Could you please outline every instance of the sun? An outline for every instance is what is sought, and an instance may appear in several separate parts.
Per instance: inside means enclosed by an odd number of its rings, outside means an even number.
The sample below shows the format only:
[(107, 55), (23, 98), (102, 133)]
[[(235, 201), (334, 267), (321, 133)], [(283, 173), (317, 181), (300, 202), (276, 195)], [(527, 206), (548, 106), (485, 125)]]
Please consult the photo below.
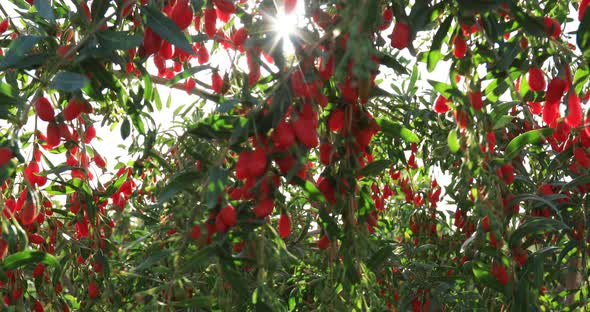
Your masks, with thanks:
[(280, 37), (284, 38), (288, 38), (292, 34), (294, 33), (297, 28), (298, 24), (298, 19), (297, 14), (293, 13), (294, 14), (286, 14), (280, 11), (274, 19), (274, 30), (278, 33)]
[(286, 14), (280, 7), (276, 16), (273, 17), (273, 29), (277, 35), (276, 41), (282, 40), (283, 44), (283, 53), (288, 54), (293, 54), (295, 50), (290, 38), (292, 35), (296, 34), (297, 30), (301, 25), (300, 17), (301, 17), (300, 13), (299, 5), (296, 10), (290, 14)]

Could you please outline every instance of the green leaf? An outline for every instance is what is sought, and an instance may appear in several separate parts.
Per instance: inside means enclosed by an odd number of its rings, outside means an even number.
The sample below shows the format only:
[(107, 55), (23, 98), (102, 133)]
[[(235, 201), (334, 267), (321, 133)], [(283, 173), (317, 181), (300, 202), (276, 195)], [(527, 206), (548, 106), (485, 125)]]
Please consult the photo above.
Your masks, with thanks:
[[(575, 91), (577, 94), (581, 94), (584, 87), (588, 81), (590, 77), (590, 72), (587, 66), (581, 66), (576, 70), (573, 83), (575, 87)], [(590, 55), (588, 58), (590, 59)]]
[(496, 130), (504, 128), (506, 125), (510, 124), (514, 117), (510, 115), (502, 115), (504, 116), (500, 116), (497, 120), (496, 119), (493, 126), (493, 130)]
[(388, 67), (392, 69), (398, 74), (403, 74), (407, 75), (409, 73), (405, 66), (391, 56), (386, 54), (381, 54), (383, 55), (380, 55), (381, 64)]
[(220, 104), (217, 109), (217, 112), (224, 113), (226, 113), (230, 111), (236, 105), (240, 103), (240, 100), (238, 99), (228, 99), (226, 100), (222, 100), (222, 102)]
[(367, 263), (367, 266), (373, 270), (374, 271), (376, 271), (383, 262), (394, 255), (394, 246), (388, 244), (383, 247), (373, 254)]
[(432, 72), (436, 67), (436, 65), (443, 55), (441, 51), (442, 44), (444, 39), (447, 35), (450, 27), (453, 20), (453, 16), (449, 15), (441, 25), (433, 38), (431, 48), (427, 55), (427, 68), (428, 72)]
[(141, 34), (131, 34), (128, 32), (122, 31), (107, 30), (97, 33), (98, 42), (101, 48), (109, 50), (127, 50), (141, 45), (143, 38)]
[(527, 201), (530, 200), (538, 202), (542, 205), (545, 205), (552, 209), (557, 216), (561, 219), (561, 214), (559, 210), (555, 204), (551, 201), (559, 198), (552, 198), (549, 196), (562, 196), (566, 197), (563, 195), (551, 195), (543, 197), (540, 196), (536, 194), (520, 194), (513, 199), (510, 204), (516, 204), (523, 201)]
[[(109, 8), (110, 0), (93, 0), (92, 2), (91, 9), (92, 17), (93, 21), (99, 21), (104, 18), (105, 14)], [(84, 16), (83, 14), (84, 18), (86, 18), (85, 14)]]
[(521, 7), (517, 6), (515, 2), (511, 1), (511, 8), (510, 12), (514, 15), (514, 17), (518, 23), (526, 33), (533, 36), (542, 37), (546, 37), (545, 29), (541, 18), (536, 17), (532, 17), (527, 14), (523, 11)]
[(187, 299), (180, 301), (176, 301), (172, 303), (173, 308), (174, 307), (181, 308), (193, 308), (191, 309), (201, 308), (208, 309), (213, 301), (215, 300), (211, 297), (207, 296), (194, 296), (189, 299)]
[(244, 127), (248, 121), (248, 119), (244, 117), (234, 116), (227, 116), (213, 115), (202, 120), (194, 126), (189, 127), (189, 133), (194, 136), (206, 139), (227, 139), (231, 137), (234, 132), (234, 130), (240, 127)]
[(450, 85), (445, 83), (432, 80), (428, 80), (428, 81), (438, 93), (444, 96), (445, 98), (450, 99), (453, 97), (464, 99), (465, 97), (460, 91), (454, 88)]
[(214, 167), (209, 170), (209, 179), (207, 187), (207, 206), (212, 209), (218, 202), (218, 198), (225, 188), (225, 186), (227, 183), (227, 170), (220, 168)]
[(22, 60), (40, 40), (45, 37), (39, 36), (31, 36), (21, 35), (16, 39), (12, 41), (4, 58), (0, 59), (0, 70), (10, 67), (16, 64)]
[(538, 144), (540, 143), (553, 133), (554, 129), (552, 128), (543, 128), (541, 129), (532, 130), (517, 136), (507, 145), (505, 150), (504, 161), (506, 162), (517, 156), (519, 152), (523, 149), (525, 145), (530, 144)]
[(451, 130), (447, 138), (447, 142), (449, 147), (449, 150), (453, 153), (457, 153), (460, 149), (460, 144), (457, 136), (457, 132), (455, 130)]
[(573, 180), (565, 184), (562, 188), (562, 192), (565, 192), (580, 185), (585, 185), (590, 182), (590, 174), (584, 174), (584, 175), (577, 177)]
[(107, 198), (114, 194), (114, 193), (118, 191), (125, 181), (127, 181), (128, 173), (126, 170), (121, 176), (119, 176), (115, 182), (110, 184), (105, 192), (105, 193), (102, 198)]
[(576, 40), (577, 44), (581, 51), (586, 61), (590, 60), (590, 14), (586, 11), (579, 25), (576, 36)]
[(1, 82), (0, 83), (0, 105), (11, 106), (16, 104), (17, 102), (14, 91), (11, 85)]
[(50, 85), (52, 88), (63, 91), (68, 92), (72, 92), (77, 91), (81, 89), (88, 83), (89, 83), (89, 79), (85, 76), (81, 74), (77, 73), (69, 72), (60, 72), (54, 77)]
[(126, 118), (123, 122), (120, 129), (122, 139), (125, 140), (130, 134), (130, 123), (129, 119)]
[[(177, 174), (171, 177), (168, 183), (164, 188), (158, 195), (158, 203), (164, 203), (172, 199), (175, 195), (184, 190), (189, 190), (193, 189), (193, 183), (204, 176), (202, 174), (195, 171), (186, 171)], [(210, 175), (212, 180), (218, 177), (214, 175)]]
[(161, 250), (151, 254), (146, 259), (133, 269), (133, 271), (139, 271), (146, 268), (151, 267), (162, 261), (162, 259), (169, 257), (173, 254), (173, 251), (168, 249), (164, 249), (166, 250)]
[(412, 143), (420, 143), (420, 138), (416, 134), (407, 128), (398, 124), (394, 123), (387, 119), (383, 118), (378, 118), (376, 121), (381, 128), (384, 134), (390, 137), (395, 138), (401, 138), (407, 142)]
[(55, 22), (55, 18), (51, 5), (48, 0), (35, 0), (34, 2), (34, 6), (35, 6), (40, 16), (44, 18), (44, 19), (52, 24)]
[(74, 170), (83, 170), (83, 168), (79, 167), (70, 166), (65, 164), (61, 164), (49, 170), (45, 170), (45, 171), (39, 173), (39, 175), (46, 176), (51, 175), (49, 174), (54, 174), (58, 175), (64, 172)]
[(301, 187), (302, 187), (305, 192), (309, 197), (311, 200), (316, 201), (323, 203), (327, 202), (324, 196), (319, 190), (316, 185), (308, 180), (304, 180), (302, 179), (298, 176), (294, 176), (292, 180), (295, 184), (300, 186)]
[(365, 166), (361, 171), (360, 173), (362, 176), (369, 177), (375, 176), (379, 174), (384, 170), (389, 167), (392, 163), (390, 160), (385, 160), (381, 159), (383, 160), (378, 160), (370, 163)]
[(47, 253), (38, 251), (31, 251), (29, 250), (15, 253), (6, 257), (2, 263), (2, 267), (4, 271), (11, 270), (24, 266), (31, 264), (43, 263), (47, 265), (54, 266), (58, 266), (59, 263), (55, 257)]
[(549, 231), (563, 230), (569, 227), (559, 220), (541, 217), (537, 217), (528, 220), (523, 224), (521, 225), (510, 235), (509, 244), (511, 247), (515, 246), (521, 242), (522, 238), (528, 235), (536, 234), (540, 234)]
[(186, 52), (190, 54), (194, 54), (191, 46), (183, 32), (173, 21), (158, 10), (149, 6), (142, 6), (142, 11), (147, 17), (147, 24), (150, 28), (164, 39), (172, 43), (175, 47), (183, 49)]

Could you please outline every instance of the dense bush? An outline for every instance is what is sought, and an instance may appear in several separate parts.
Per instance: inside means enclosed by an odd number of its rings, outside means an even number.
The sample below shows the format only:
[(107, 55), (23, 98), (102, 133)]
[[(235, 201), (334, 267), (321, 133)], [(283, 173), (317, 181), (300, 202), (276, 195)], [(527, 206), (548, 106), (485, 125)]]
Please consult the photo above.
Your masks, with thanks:
[[(564, 311), (588, 308), (588, 212), (590, 127), (586, 126), (590, 51), (590, 14), (583, 14), (589, 1), (447, 0), (438, 1), (330, 0), (237, 1), (229, 0), (13, 0), (0, 3), (0, 180), (1, 190), (0, 287), (5, 309), (44, 311), (246, 310), (347, 311)], [(112, 158), (113, 137), (96, 138), (97, 129), (109, 129), (125, 143), (130, 155), (119, 160)], [(161, 110), (173, 106), (175, 122), (168, 128), (160, 127)], [(185, 90), (188, 96), (160, 97), (166, 88)], [(287, 20), (295, 16), (295, 29), (289, 33)]]

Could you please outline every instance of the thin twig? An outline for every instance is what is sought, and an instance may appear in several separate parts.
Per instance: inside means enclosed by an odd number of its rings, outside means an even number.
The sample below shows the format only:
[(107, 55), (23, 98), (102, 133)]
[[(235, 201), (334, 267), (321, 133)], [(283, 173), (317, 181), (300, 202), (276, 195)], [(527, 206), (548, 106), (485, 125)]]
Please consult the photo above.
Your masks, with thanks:
[(9, 22), (13, 28), (15, 33), (17, 33), (20, 37), (20, 33), (18, 29), (12, 20), (12, 18), (10, 18), (3, 6), (0, 3), (0, 10), (4, 15), (6, 19), (8, 19)]

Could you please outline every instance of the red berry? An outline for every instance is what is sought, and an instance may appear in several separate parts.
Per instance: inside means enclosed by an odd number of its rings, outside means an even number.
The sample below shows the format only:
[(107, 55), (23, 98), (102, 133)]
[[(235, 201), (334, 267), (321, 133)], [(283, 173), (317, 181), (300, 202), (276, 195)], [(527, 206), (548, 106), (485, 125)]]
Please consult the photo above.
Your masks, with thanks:
[(96, 136), (96, 131), (95, 127), (91, 124), (86, 129), (84, 134), (85, 136), (84, 142), (87, 144), (89, 144)]
[(259, 202), (253, 209), (254, 214), (259, 218), (264, 218), (271, 214), (274, 208), (274, 201), (271, 199), (267, 198)]
[(503, 176), (504, 182), (509, 185), (513, 183), (514, 179), (514, 169), (512, 165), (511, 164), (507, 164), (501, 167), (501, 171)]
[(72, 98), (68, 103), (66, 107), (63, 112), (64, 119), (69, 121), (74, 119), (80, 116), (82, 112), (82, 104), (74, 98)]
[[(578, 16), (578, 20), (581, 22), (586, 10), (588, 6), (589, 3), (590, 5), (590, 0), (582, 0), (579, 5)], [(1, 35), (1, 31), (0, 33)]]
[(207, 49), (205, 45), (201, 45), (199, 48), (197, 55), (197, 58), (200, 65), (202, 65), (209, 62), (210, 57)]
[(267, 155), (265, 150), (261, 149), (255, 149), (251, 154), (251, 160), (249, 164), (248, 165), (250, 168), (250, 172), (252, 175), (252, 177), (259, 177), (263, 175), (266, 171), (266, 170), (268, 163)]
[(0, 23), (0, 35), (7, 31), (7, 30), (9, 26), (9, 21), (10, 20), (6, 19), (1, 22)]
[(177, 0), (177, 1), (173, 9), (171, 14), (171, 18), (181, 30), (188, 28), (192, 22), (193, 18), (193, 12), (188, 0)]
[(98, 297), (100, 292), (99, 288), (96, 282), (91, 282), (88, 286), (88, 294), (91, 299), (94, 299)]
[(476, 110), (478, 110), (478, 111), (482, 109), (484, 104), (483, 105), (482, 95), (481, 91), (473, 91), (469, 93), (470, 102), (472, 107)]
[(44, 308), (41, 302), (37, 300), (35, 300), (34, 303), (34, 311), (37, 312), (44, 312)]
[(323, 235), (317, 243), (318, 248), (323, 250), (329, 247), (330, 242), (329, 238), (325, 235)]
[(13, 156), (12, 150), (6, 147), (2, 147), (1, 149), (0, 147), (0, 167), (1, 167), (8, 163)]
[(326, 142), (321, 144), (319, 150), (320, 148), (320, 159), (321, 163), (327, 166), (331, 163), (333, 159), (337, 158), (337, 154), (333, 152), (333, 148), (330, 142)]
[(47, 98), (43, 97), (39, 97), (35, 102), (34, 107), (35, 105), (35, 110), (38, 116), (41, 120), (49, 122), (54, 120), (55, 116), (55, 113), (53, 108), (50, 102)]
[(44, 273), (45, 269), (45, 265), (41, 263), (39, 263), (35, 268), (32, 274), (34, 278), (36, 278), (40, 276)]
[(211, 8), (206, 8), (204, 14), (204, 21), (205, 33), (209, 36), (207, 37), (212, 38), (216, 33), (216, 28), (217, 14), (215, 9)]
[(559, 116), (559, 105), (561, 101), (562, 96), (565, 91), (566, 84), (565, 80), (555, 77), (548, 84), (546, 93), (545, 98), (545, 105), (543, 108), (543, 121), (549, 125), (551, 125)]
[(389, 8), (385, 10), (384, 11), (382, 15), (382, 23), (379, 27), (379, 30), (384, 30), (388, 28), (391, 24), (393, 20), (393, 11)]
[(486, 133), (486, 137), (488, 141), (488, 148), (491, 154), (495, 152), (496, 139), (496, 136), (494, 132), (493, 131)]
[(231, 205), (225, 206), (227, 207), (222, 208), (219, 214), (221, 218), (221, 219), (226, 226), (230, 227), (234, 226), (237, 222), (237, 218), (235, 208)]
[(459, 59), (463, 58), (466, 54), (467, 50), (467, 44), (465, 39), (462, 34), (457, 34), (453, 39), (453, 47), (454, 45), (453, 53), (455, 57)]
[(281, 214), (280, 217), (278, 227), (279, 236), (284, 239), (290, 236), (291, 232), (291, 222), (290, 217), (286, 214)]
[(29, 235), (29, 241), (33, 244), (41, 245), (41, 244), (45, 243), (45, 239), (40, 235), (35, 233)]
[(200, 239), (201, 233), (201, 226), (197, 224), (198, 225), (194, 225), (191, 231), (190, 235), (193, 240), (197, 241)]
[(569, 94), (568, 99), (568, 114), (565, 118), (564, 121), (569, 127), (574, 128), (580, 125), (582, 118), (582, 110), (581, 106), (580, 99), (573, 89)]
[(450, 107), (448, 105), (450, 102), (447, 98), (442, 95), (439, 95), (435, 101), (434, 110), (436, 113), (443, 114), (449, 111), (450, 109)]
[(232, 40), (235, 46), (238, 47), (242, 46), (247, 38), (248, 34), (246, 29), (247, 28), (243, 27), (239, 29), (232, 35)]
[(282, 119), (277, 125), (274, 131), (271, 136), (275, 146), (278, 149), (285, 149), (291, 147), (295, 142), (295, 135), (292, 125)]
[(585, 168), (588, 168), (590, 165), (590, 160), (587, 155), (586, 151), (582, 148), (576, 148), (573, 153), (576, 161), (579, 165)]
[(536, 92), (545, 90), (546, 86), (546, 83), (543, 71), (538, 67), (534, 66), (529, 69), (528, 76), (528, 82), (530, 89), (531, 90)]
[(328, 120), (328, 125), (329, 129), (336, 132), (343, 128), (343, 124), (344, 126), (345, 113), (343, 109), (337, 109), (333, 111), (332, 111)]
[(37, 208), (35, 204), (32, 200), (26, 199), (20, 212), (20, 219), (23, 225), (29, 225), (35, 222), (37, 218), (38, 214)]
[(47, 134), (46, 132), (47, 138), (47, 144), (53, 147), (60, 145), (61, 141), (61, 138), (60, 129), (58, 125), (52, 122), (49, 122), (47, 126)]
[(313, 148), (317, 147), (319, 143), (317, 131), (316, 124), (315, 122), (304, 118), (300, 118), (294, 122), (293, 125), (297, 139), (305, 146), (308, 148)]
[(325, 56), (321, 58), (320, 59), (318, 69), (319, 74), (323, 81), (324, 80), (328, 80), (334, 75), (335, 67), (335, 62), (334, 57), (335, 56), (331, 55), (327, 58), (327, 62)]
[(547, 36), (550, 37), (556, 38), (560, 36), (561, 32), (561, 25), (554, 19), (550, 17), (544, 17), (543, 20), (544, 25)]
[(159, 51), (162, 44), (162, 38), (150, 28), (148, 26), (145, 30), (144, 34), (143, 45), (144, 50), (147, 55), (151, 55)]
[(486, 215), (486, 217), (485, 215), (483, 219), (482, 217), (482, 223), (484, 231), (488, 232), (490, 229), (489, 216)]
[(506, 268), (502, 263), (494, 262), (492, 265), (492, 274), (502, 285), (506, 285), (508, 281), (508, 277), (509, 278), (507, 273)]
[(94, 161), (96, 165), (100, 168), (106, 168), (106, 163), (102, 156), (98, 153), (95, 151), (93, 158)]
[(212, 77), (212, 88), (217, 94), (221, 94), (222, 89), (223, 85), (223, 79), (219, 73), (217, 72), (213, 72)]
[(252, 176), (250, 170), (249, 164), (251, 161), (251, 154), (253, 154), (249, 151), (244, 151), (239, 154), (238, 161), (237, 161), (235, 169), (236, 173), (236, 177), (238, 180), (242, 180), (248, 178)]
[(391, 43), (392, 47), (402, 50), (408, 46), (410, 39), (410, 30), (408, 25), (404, 23), (400, 22), (397, 22), (394, 27), (393, 31), (390, 37), (391, 39)]
[(174, 55), (173, 47), (171, 43), (169, 41), (165, 40), (163, 40), (162, 44), (159, 51), (158, 52), (158, 57), (159, 55), (162, 59), (167, 60), (172, 59)]
[(217, 9), (227, 15), (235, 13), (236, 9), (234, 4), (233, 1), (229, 0), (213, 0), (213, 4), (217, 7)]
[(188, 78), (185, 82), (184, 88), (185, 88), (186, 93), (190, 95), (192, 91), (195, 87), (196, 86), (196, 82), (191, 78)]

